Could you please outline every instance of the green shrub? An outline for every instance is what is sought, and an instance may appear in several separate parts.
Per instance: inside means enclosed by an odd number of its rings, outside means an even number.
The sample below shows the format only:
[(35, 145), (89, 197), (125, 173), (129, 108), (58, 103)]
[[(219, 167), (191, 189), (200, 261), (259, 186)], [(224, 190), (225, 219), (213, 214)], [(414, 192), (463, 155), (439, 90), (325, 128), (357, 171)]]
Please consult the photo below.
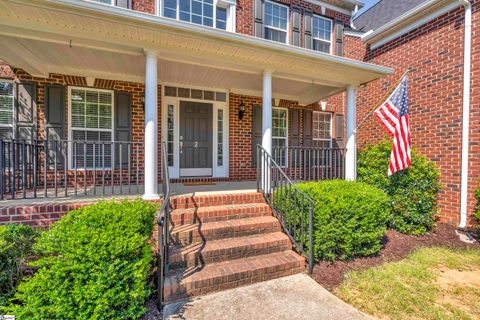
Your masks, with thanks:
[(32, 247), (37, 236), (37, 232), (32, 228), (30, 226), (18, 224), (9, 224), (0, 226), (0, 306), (4, 306), (9, 298), (15, 293), (16, 287), (25, 274), (26, 264), (26, 259), (33, 255), (33, 251)]
[[(389, 212), (388, 203), (388, 196), (381, 190), (363, 183), (350, 181), (332, 180), (297, 184), (297, 187), (312, 199), (316, 203), (313, 213), (313, 243), (314, 257), (316, 261), (323, 259), (332, 261), (336, 259), (345, 260), (357, 256), (366, 256), (377, 253), (382, 248), (382, 239), (386, 231), (386, 223)], [(301, 225), (301, 220), (308, 221), (306, 216), (300, 216), (301, 201), (293, 199), (293, 194), (286, 189), (282, 197), (281, 192), (277, 192), (275, 199), (282, 202), (284, 210), (288, 212), (286, 222), (288, 226)], [(305, 242), (308, 248), (307, 230), (296, 230), (296, 239), (300, 242)], [(295, 213), (297, 219), (292, 219)], [(304, 229), (309, 226), (306, 222)]]
[(424, 234), (430, 230), (434, 224), (434, 216), (436, 212), (437, 196), (441, 189), (439, 180), (440, 174), (434, 163), (423, 156), (419, 155), (412, 149), (412, 158), (411, 167), (407, 169), (396, 173), (389, 177), (387, 173), (391, 150), (391, 142), (386, 141), (377, 145), (369, 146), (363, 151), (359, 153), (358, 160), (358, 180), (377, 187), (385, 191), (390, 197), (391, 216), (389, 220), (389, 227), (403, 233), (411, 234), (415, 235)]
[(71, 212), (54, 225), (50, 230), (43, 232), (34, 248), (41, 258), (31, 265), (39, 268), (33, 277), (19, 285), (17, 293), (12, 300), (15, 305), (8, 310), (21, 319), (135, 319), (144, 313), (144, 304), (151, 291), (151, 287), (148, 281), (152, 268), (152, 258), (151, 237), (154, 225), (155, 205), (138, 200), (131, 202), (101, 202)]

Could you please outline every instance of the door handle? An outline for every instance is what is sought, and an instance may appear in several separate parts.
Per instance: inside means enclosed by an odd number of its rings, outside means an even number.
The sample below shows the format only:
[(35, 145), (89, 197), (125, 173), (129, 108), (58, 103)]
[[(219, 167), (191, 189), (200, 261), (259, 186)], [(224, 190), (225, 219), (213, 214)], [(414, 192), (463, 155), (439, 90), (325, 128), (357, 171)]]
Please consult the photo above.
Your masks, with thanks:
[(180, 141), (180, 154), (184, 153), (183, 152), (183, 141)]
[(198, 148), (198, 143), (196, 140), (194, 143), (194, 148)]

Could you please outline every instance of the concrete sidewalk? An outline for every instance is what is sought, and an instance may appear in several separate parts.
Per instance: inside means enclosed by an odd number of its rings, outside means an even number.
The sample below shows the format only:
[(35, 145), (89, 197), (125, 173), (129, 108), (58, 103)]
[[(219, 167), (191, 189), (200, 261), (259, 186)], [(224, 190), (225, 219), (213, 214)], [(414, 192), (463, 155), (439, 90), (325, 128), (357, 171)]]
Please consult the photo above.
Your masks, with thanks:
[(244, 320), (264, 320), (271, 319), (279, 320), (283, 319), (287, 320), (328, 320), (333, 319), (364, 320), (373, 319), (347, 304), (326, 290), (306, 274), (295, 275), (216, 293), (179, 302), (165, 306), (163, 319), (174, 320), (180, 319), (193, 320), (227, 319)]

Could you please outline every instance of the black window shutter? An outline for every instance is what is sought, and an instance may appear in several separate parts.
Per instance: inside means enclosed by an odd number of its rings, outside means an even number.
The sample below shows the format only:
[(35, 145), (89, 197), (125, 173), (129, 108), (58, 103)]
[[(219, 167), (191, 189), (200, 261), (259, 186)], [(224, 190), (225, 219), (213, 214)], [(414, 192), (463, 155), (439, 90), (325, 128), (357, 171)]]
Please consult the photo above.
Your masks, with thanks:
[(116, 0), (115, 3), (116, 6), (128, 9), (132, 9), (132, 0)]
[(313, 124), (313, 112), (310, 110), (304, 110), (303, 115), (303, 146), (306, 147), (310, 147), (313, 145), (312, 142), (313, 132), (312, 128)]
[(48, 163), (51, 168), (55, 163), (55, 153), (57, 153), (57, 167), (62, 168), (64, 164), (64, 154), (68, 150), (62, 150), (67, 146), (59, 142), (50, 142), (53, 141), (65, 140), (65, 87), (58, 85), (45, 85), (45, 103), (46, 139), (49, 141), (48, 146)]
[(262, 106), (258, 105), (254, 105), (253, 108), (253, 117), (252, 140), (252, 166), (255, 167), (257, 163), (257, 146), (258, 144), (262, 145)]
[(25, 140), (31, 140), (36, 139), (36, 123), (37, 115), (36, 92), (36, 84), (27, 82), (16, 83), (15, 106), (15, 111), (16, 139)]
[(343, 149), (345, 146), (345, 142), (344, 121), (344, 115), (340, 114), (336, 114), (335, 117), (335, 144), (337, 148)]
[(308, 11), (304, 11), (304, 47), (308, 49), (312, 49), (312, 12)]
[[(131, 98), (129, 92), (115, 92), (115, 133), (114, 140), (118, 142), (129, 142), (131, 139)], [(130, 145), (126, 143), (116, 144), (116, 151), (115, 155), (116, 159), (116, 165), (120, 164), (120, 157), (123, 165), (127, 165), (129, 155), (128, 150)], [(131, 148), (130, 155), (132, 155), (134, 151), (131, 145), (130, 148)], [(121, 150), (121, 157), (120, 154), (120, 148)]]
[(295, 46), (300, 46), (300, 22), (301, 16), (300, 9), (296, 7), (291, 7), (292, 13), (292, 40), (291, 44)]
[(336, 40), (335, 45), (336, 55), (341, 56), (345, 55), (344, 54), (343, 45), (344, 29), (344, 25), (343, 21), (339, 20), (336, 20), (335, 27), (335, 36)]
[(300, 127), (299, 110), (297, 109), (289, 109), (290, 131), (289, 145), (293, 147), (298, 147), (300, 143)]
[(264, 38), (264, 25), (263, 21), (264, 5), (264, 0), (254, 0), (254, 35), (255, 37)]

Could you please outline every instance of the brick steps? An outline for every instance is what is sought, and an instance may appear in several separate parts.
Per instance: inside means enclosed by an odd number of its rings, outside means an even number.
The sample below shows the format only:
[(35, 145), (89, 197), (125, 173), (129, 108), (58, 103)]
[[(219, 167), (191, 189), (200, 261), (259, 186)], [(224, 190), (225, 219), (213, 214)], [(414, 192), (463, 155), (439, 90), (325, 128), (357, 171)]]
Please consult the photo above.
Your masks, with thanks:
[(276, 232), (274, 233), (262, 234), (254, 236), (237, 238), (224, 239), (195, 244), (185, 247), (180, 247), (174, 248), (171, 252), (170, 259), (171, 269), (178, 268), (193, 267), (201, 265), (243, 258), (288, 250), (291, 248), (291, 242), (287, 235), (282, 232)]
[(292, 244), (287, 235), (283, 233), (280, 224), (261, 194), (257, 193), (209, 195), (172, 197), (170, 202), (172, 227), (170, 237), (170, 270), (165, 279), (164, 293), (166, 301), (170, 302), (183, 298), (218, 291), (298, 273), (305, 271), (305, 259), (292, 250)]
[(173, 225), (187, 224), (191, 223), (202, 222), (202, 223), (235, 219), (250, 218), (260, 216), (267, 216), (272, 214), (270, 206), (265, 203), (253, 203), (249, 204), (242, 204), (230, 205), (214, 206), (183, 209), (178, 209), (171, 212), (171, 221)]
[(209, 293), (267, 280), (302, 272), (305, 270), (305, 259), (291, 250), (279, 252), (236, 260), (231, 260), (199, 267), (187, 269), (180, 272), (172, 272), (166, 279), (165, 289), (166, 301), (172, 301), (185, 297)]
[(200, 223), (175, 226), (171, 232), (171, 236), (174, 244), (188, 245), (193, 243), (198, 243), (210, 240), (215, 240), (227, 238), (235, 238), (264, 233), (276, 232), (281, 231), (281, 227), (277, 219), (272, 216), (265, 216), (260, 217), (211, 222), (202, 224)]

